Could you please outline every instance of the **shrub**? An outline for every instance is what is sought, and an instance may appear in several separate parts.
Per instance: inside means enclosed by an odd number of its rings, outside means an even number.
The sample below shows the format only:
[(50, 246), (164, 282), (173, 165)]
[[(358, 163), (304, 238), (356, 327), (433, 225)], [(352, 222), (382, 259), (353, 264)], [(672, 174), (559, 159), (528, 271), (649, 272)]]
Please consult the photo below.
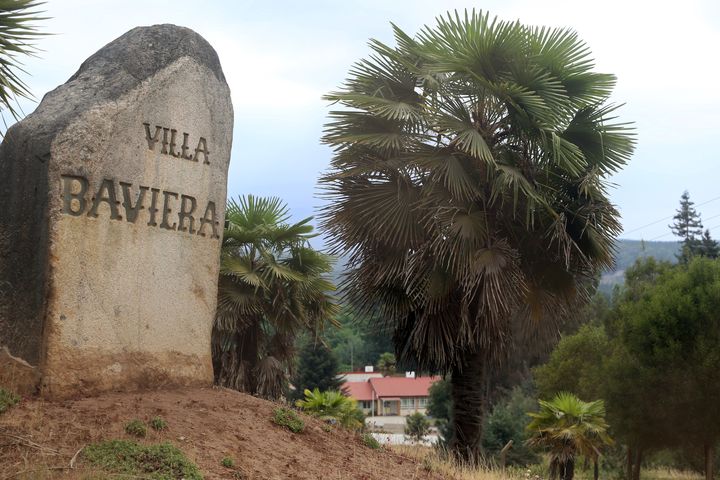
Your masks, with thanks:
[(372, 449), (379, 449), (381, 448), (381, 444), (377, 441), (373, 435), (369, 433), (364, 433), (361, 437), (363, 444), (368, 447)]
[(134, 419), (125, 425), (125, 431), (130, 435), (141, 438), (145, 437), (147, 433), (147, 429), (144, 423), (140, 420)]
[(160, 480), (172, 480), (176, 479), (195, 480), (203, 480), (202, 476), (196, 465), (189, 461), (180, 450), (171, 444), (167, 443), (156, 445), (143, 446), (131, 441), (119, 440), (112, 440), (95, 444), (91, 444), (84, 448), (83, 455), (89, 463), (105, 472), (119, 474), (139, 476)]
[(167, 429), (168, 425), (166, 421), (160, 417), (154, 417), (149, 423), (151, 428), (152, 428), (157, 431), (162, 431), (166, 429)]
[(429, 431), (430, 423), (426, 416), (420, 412), (416, 412), (406, 417), (405, 434), (417, 441), (421, 441), (425, 435), (427, 435)]
[(341, 392), (332, 390), (323, 392), (316, 388), (312, 391), (307, 389), (304, 391), (305, 399), (296, 401), (296, 405), (301, 408), (307, 413), (325, 420), (335, 420), (345, 427), (356, 430), (361, 430), (364, 425), (364, 415), (361, 410), (357, 407), (357, 403), (354, 399), (344, 396)]
[(234, 460), (232, 458), (228, 457), (224, 457), (221, 462), (222, 467), (231, 468), (235, 466)]
[(287, 428), (294, 433), (298, 433), (303, 431), (305, 425), (302, 419), (299, 418), (296, 412), (290, 409), (281, 407), (273, 409), (273, 422), (279, 425)]
[(16, 404), (20, 401), (20, 397), (14, 393), (10, 391), (0, 387), (0, 414), (4, 413), (8, 409)]

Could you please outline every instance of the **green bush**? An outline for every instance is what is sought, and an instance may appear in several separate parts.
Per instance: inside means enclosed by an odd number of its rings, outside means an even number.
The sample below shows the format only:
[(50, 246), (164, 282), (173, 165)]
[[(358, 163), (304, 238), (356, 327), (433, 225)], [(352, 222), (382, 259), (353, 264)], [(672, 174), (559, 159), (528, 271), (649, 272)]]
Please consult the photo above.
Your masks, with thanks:
[(231, 468), (235, 466), (234, 460), (232, 458), (228, 457), (224, 457), (221, 462), (222, 467)]
[(151, 428), (152, 428), (157, 431), (162, 431), (166, 429), (167, 429), (168, 425), (166, 421), (160, 417), (154, 417), (149, 423)]
[(429, 433), (430, 422), (425, 415), (419, 412), (416, 412), (406, 417), (406, 423), (404, 431), (406, 435), (417, 441), (421, 441), (425, 435)]
[(147, 433), (147, 429), (144, 423), (139, 420), (135, 419), (126, 424), (125, 429), (126, 433), (133, 436), (141, 438), (145, 437)]
[(515, 387), (508, 395), (497, 402), (486, 417), (484, 422), (482, 444), (486, 452), (496, 459), (503, 447), (512, 439), (513, 447), (508, 451), (506, 461), (508, 466), (513, 465), (528, 465), (536, 462), (540, 459), (525, 443), (527, 436), (526, 428), (530, 421), (527, 412), (537, 410), (537, 402), (530, 392), (526, 391), (521, 387)]
[(10, 391), (0, 387), (0, 414), (4, 413), (8, 409), (16, 404), (20, 401), (20, 397), (14, 393)]
[(344, 396), (341, 392), (332, 390), (323, 392), (316, 388), (312, 391), (306, 389), (304, 392), (305, 398), (296, 402), (297, 406), (307, 413), (325, 420), (335, 420), (345, 427), (356, 430), (361, 430), (364, 425), (364, 415), (361, 410), (357, 407), (357, 403), (354, 399)]
[(381, 444), (375, 439), (373, 435), (369, 433), (364, 433), (361, 437), (363, 444), (368, 447), (372, 449), (379, 449), (381, 448)]
[(279, 425), (287, 428), (294, 433), (298, 433), (303, 431), (305, 425), (302, 419), (299, 418), (296, 412), (290, 409), (281, 407), (273, 409), (273, 422)]
[(189, 461), (180, 450), (171, 444), (167, 443), (145, 446), (131, 441), (119, 440), (113, 440), (89, 445), (83, 451), (83, 456), (91, 465), (108, 473), (132, 475), (159, 480), (203, 480), (202, 475), (196, 465)]

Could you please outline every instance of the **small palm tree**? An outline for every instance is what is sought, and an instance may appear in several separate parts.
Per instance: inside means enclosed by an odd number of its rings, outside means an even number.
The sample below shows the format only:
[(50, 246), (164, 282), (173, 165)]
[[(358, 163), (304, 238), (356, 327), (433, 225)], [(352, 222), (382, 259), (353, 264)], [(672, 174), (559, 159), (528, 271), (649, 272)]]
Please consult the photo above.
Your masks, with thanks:
[(395, 373), (397, 364), (396, 358), (394, 354), (389, 352), (383, 352), (379, 357), (377, 365), (379, 371), (383, 373), (384, 376), (389, 376)]
[(18, 58), (22, 56), (32, 55), (37, 51), (33, 44), (34, 40), (43, 33), (37, 32), (35, 22), (46, 19), (40, 16), (37, 8), (44, 3), (34, 0), (0, 0), (0, 107), (10, 112), (14, 118), (18, 118), (19, 114), (12, 102), (18, 97), (33, 98), (26, 84), (20, 79), (19, 72), (23, 72), (22, 65)]
[(313, 237), (312, 216), (291, 225), (288, 207), (279, 198), (263, 198), (250, 195), (228, 203), (225, 229), (221, 253), (221, 267), (218, 290), (218, 305), (213, 334), (213, 354), (216, 382), (224, 386), (270, 398), (278, 398), (282, 393), (294, 354), (294, 341), (300, 331), (320, 332), (327, 322), (332, 322), (338, 309), (330, 293), (335, 289), (328, 276), (332, 268), (332, 258), (312, 248), (307, 241)]
[(580, 455), (592, 460), (594, 464), (594, 479), (598, 480), (598, 459), (603, 445), (610, 445), (614, 443), (607, 433), (608, 425), (605, 420), (605, 409), (603, 400), (584, 402), (573, 394), (561, 392), (551, 401), (539, 400), (540, 412), (527, 414), (534, 418), (527, 428), (532, 436), (527, 440), (528, 445), (545, 449), (550, 454), (550, 477), (565, 480), (572, 480), (574, 475), (575, 458)]
[(351, 429), (358, 430), (362, 429), (364, 422), (364, 416), (361, 410), (357, 406), (356, 400), (345, 396), (341, 392), (333, 390), (322, 392), (316, 388), (311, 391), (308, 389), (304, 390), (305, 398), (296, 402), (296, 406), (308, 413), (324, 420), (337, 420), (343, 427)]

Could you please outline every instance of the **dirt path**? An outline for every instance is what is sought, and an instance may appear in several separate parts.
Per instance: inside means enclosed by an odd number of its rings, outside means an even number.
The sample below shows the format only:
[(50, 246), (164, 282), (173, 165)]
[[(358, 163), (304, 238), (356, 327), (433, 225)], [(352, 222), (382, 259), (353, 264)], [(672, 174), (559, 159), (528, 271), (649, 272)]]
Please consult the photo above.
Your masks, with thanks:
[[(120, 393), (57, 403), (27, 399), (0, 417), (0, 480), (46, 478), (85, 479), (88, 471), (82, 465), (82, 454), (73, 470), (66, 468), (77, 451), (87, 444), (101, 440), (130, 438), (124, 431), (124, 424), (136, 418), (147, 422), (157, 415), (168, 421), (169, 429), (159, 433), (148, 429), (147, 443), (170, 442), (177, 446), (200, 467), (206, 479), (357, 479), (368, 480), (441, 478), (428, 473), (414, 460), (383, 450), (373, 450), (363, 445), (358, 437), (341, 429), (325, 431), (323, 422), (305, 416), (306, 428), (302, 434), (293, 434), (271, 422), (273, 403), (229, 390), (207, 388), (141, 393)], [(237, 475), (219, 464), (225, 456), (235, 459)]]

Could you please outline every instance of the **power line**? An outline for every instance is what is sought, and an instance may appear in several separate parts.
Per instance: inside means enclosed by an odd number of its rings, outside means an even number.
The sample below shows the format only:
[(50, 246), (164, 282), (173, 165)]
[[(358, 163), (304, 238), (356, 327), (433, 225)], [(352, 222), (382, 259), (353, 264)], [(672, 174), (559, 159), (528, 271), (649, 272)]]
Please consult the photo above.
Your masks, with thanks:
[[(669, 216), (665, 217), (647, 224), (628, 231), (624, 231), (622, 235), (626, 235), (646, 228), (668, 220), (674, 218), (674, 214)], [(714, 201), (720, 200), (720, 196), (713, 198), (704, 202), (694, 205), (700, 207), (701, 206), (705, 205)], [(660, 236), (656, 238), (662, 238), (660, 237), (665, 236), (668, 234)], [(714, 217), (709, 217), (708, 219), (717, 217), (718, 215)]]

